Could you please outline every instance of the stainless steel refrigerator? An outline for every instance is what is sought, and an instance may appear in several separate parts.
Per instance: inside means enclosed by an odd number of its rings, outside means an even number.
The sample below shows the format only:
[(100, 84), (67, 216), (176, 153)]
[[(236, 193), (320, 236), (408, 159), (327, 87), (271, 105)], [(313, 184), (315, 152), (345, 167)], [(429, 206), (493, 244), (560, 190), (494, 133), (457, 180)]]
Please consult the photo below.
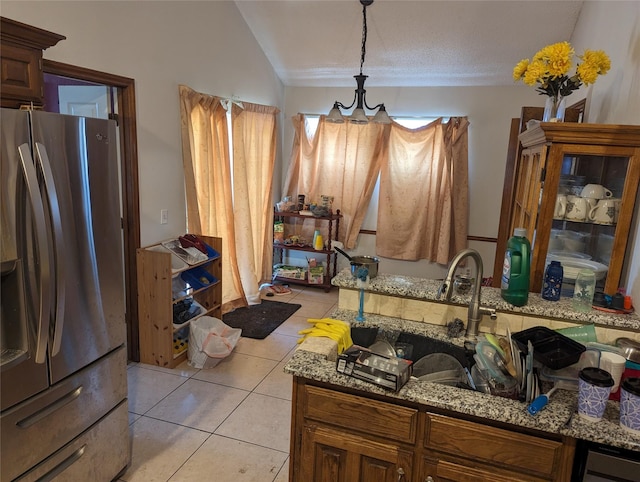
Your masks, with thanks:
[(1, 213), (0, 424), (0, 481), (35, 480), (108, 481), (117, 476), (130, 462), (127, 400), (123, 258), (116, 129), (114, 121), (48, 113), (1, 109), (0, 209)]

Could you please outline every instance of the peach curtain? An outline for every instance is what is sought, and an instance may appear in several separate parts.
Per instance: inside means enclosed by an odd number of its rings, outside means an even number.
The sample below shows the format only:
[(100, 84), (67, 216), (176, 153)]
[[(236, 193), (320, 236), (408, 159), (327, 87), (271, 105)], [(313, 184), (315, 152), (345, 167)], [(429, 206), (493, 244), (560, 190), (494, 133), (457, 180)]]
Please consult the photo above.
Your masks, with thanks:
[(239, 306), (246, 306), (247, 302), (241, 283), (236, 248), (232, 196), (231, 171), (226, 113), (218, 97), (198, 93), (186, 86), (179, 85), (183, 159), (187, 207), (187, 224), (189, 232), (222, 238), (223, 255), (222, 260), (222, 293), (223, 312), (227, 312)]
[(236, 249), (243, 255), (237, 260), (243, 287), (249, 304), (260, 303), (259, 283), (272, 279), (272, 231), (273, 219), (272, 186), (276, 152), (276, 117), (279, 112), (278, 108), (242, 102), (242, 109), (234, 104), (232, 110), (233, 154), (233, 178)]
[(408, 260), (425, 259), (446, 265), (458, 251), (466, 246), (468, 225), (468, 173), (467, 134), (468, 122), (466, 118), (452, 118), (446, 125), (439, 119), (424, 127), (415, 130), (406, 128), (396, 123), (392, 123), (389, 138), (388, 155), (381, 166), (380, 189), (376, 243), (376, 253), (381, 256), (395, 259)]
[(305, 194), (309, 200), (319, 200), (321, 194), (334, 196), (333, 206), (334, 210), (339, 209), (343, 217), (340, 226), (339, 238), (348, 250), (354, 247), (373, 192), (385, 150), (388, 126), (372, 123), (364, 125), (349, 123), (338, 124), (327, 122), (325, 116), (321, 116), (314, 137), (309, 137), (305, 127), (305, 115), (299, 114), (292, 118), (295, 132), (291, 159), (284, 187), (284, 195)]

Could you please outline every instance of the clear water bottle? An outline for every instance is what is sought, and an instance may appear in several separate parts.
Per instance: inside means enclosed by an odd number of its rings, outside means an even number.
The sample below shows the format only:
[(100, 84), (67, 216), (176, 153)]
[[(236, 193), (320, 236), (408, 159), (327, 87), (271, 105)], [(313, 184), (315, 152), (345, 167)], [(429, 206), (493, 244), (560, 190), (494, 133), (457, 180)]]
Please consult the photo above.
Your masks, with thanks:
[(558, 301), (560, 298), (563, 276), (563, 268), (559, 261), (552, 261), (547, 267), (545, 272), (543, 286), (541, 295), (543, 299), (551, 301)]
[(580, 270), (575, 281), (575, 286), (572, 305), (575, 311), (584, 312), (589, 312), (592, 308), (596, 282), (594, 272), (588, 269)]

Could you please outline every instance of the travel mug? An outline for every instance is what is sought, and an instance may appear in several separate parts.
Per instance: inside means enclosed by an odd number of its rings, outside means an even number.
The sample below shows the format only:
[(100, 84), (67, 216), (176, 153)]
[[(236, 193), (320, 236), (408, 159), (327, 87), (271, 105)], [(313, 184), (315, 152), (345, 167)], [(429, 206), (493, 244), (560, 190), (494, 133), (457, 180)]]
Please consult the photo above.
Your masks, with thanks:
[(622, 428), (631, 432), (636, 435), (640, 435), (640, 378), (626, 378), (621, 385), (620, 414), (620, 424)]
[(614, 384), (614, 380), (608, 372), (599, 368), (591, 367), (586, 367), (580, 371), (578, 382), (579, 389), (578, 396), (578, 414), (580, 417), (590, 421), (599, 421), (602, 417), (604, 413), (611, 389)]

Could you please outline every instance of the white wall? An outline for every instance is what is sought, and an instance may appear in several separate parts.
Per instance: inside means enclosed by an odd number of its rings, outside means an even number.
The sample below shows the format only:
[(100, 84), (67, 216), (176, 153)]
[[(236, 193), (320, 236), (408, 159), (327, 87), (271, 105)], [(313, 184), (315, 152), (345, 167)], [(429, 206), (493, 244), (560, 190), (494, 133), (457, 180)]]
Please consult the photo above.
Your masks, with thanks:
[[(184, 183), (181, 148), (178, 85), (185, 84), (197, 91), (225, 97), (237, 96), (241, 100), (281, 107), (285, 90), (233, 2), (201, 2), (179, 1), (166, 2), (64, 1), (8, 1), (2, 0), (2, 16), (63, 35), (68, 38), (43, 53), (45, 58), (135, 79), (138, 139), (141, 233), (141, 245), (147, 245), (182, 234), (186, 228)], [(160, 211), (163, 207), (169, 210), (169, 224), (160, 226)]]

